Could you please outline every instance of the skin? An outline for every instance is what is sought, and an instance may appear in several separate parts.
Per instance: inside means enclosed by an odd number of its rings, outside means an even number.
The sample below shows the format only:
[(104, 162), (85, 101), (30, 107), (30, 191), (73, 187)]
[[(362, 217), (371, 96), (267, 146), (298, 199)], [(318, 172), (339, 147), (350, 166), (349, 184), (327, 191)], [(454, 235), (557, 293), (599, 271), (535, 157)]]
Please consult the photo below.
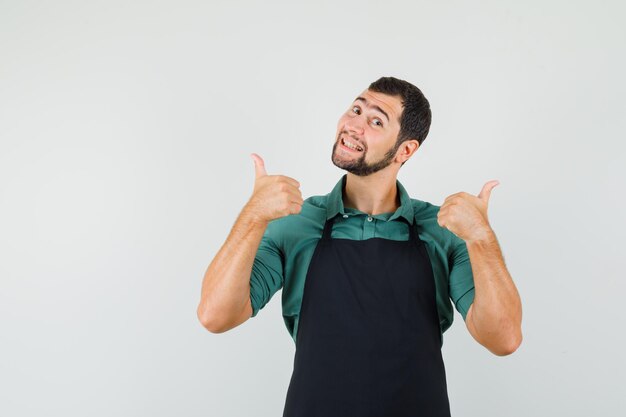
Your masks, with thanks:
[[(372, 215), (396, 211), (400, 204), (396, 186), (396, 180), (399, 169), (419, 148), (419, 142), (413, 138), (397, 144), (402, 108), (400, 98), (366, 90), (359, 95), (367, 101), (355, 100), (339, 120), (331, 159), (336, 166), (347, 171), (346, 185), (343, 197), (344, 205)], [(210, 264), (203, 281), (201, 300), (198, 307), (198, 318), (207, 329), (215, 333), (224, 332), (246, 321), (252, 315), (249, 280), (255, 255), (267, 225), (273, 219), (300, 212), (303, 201), (296, 179), (280, 175), (267, 175), (262, 157), (252, 154), (255, 166), (255, 182), (253, 194), (238, 217), (226, 241)], [(515, 351), (522, 341), (521, 324), (522, 313), (520, 297), (505, 264), (499, 245), (487, 218), (487, 208), (491, 190), (499, 183), (492, 181), (485, 183), (478, 197), (461, 191), (446, 198), (438, 214), (438, 224), (446, 228), (466, 242), (474, 278), (475, 298), (466, 317), (466, 326), (474, 339), (496, 355), (507, 355)], [(340, 144), (344, 137), (362, 147), (364, 151), (354, 152)]]

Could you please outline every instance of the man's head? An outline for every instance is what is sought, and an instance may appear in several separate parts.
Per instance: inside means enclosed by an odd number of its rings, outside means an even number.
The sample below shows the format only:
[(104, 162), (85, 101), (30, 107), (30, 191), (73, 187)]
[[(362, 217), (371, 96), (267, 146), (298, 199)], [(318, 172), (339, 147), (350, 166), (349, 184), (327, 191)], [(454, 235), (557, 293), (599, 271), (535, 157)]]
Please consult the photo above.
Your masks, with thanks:
[[(356, 175), (363, 176), (369, 175), (387, 167), (396, 161), (402, 166), (424, 141), (428, 133), (431, 120), (431, 113), (429, 103), (419, 89), (406, 81), (391, 77), (382, 77), (373, 83), (355, 99), (348, 110), (339, 120), (337, 127), (337, 137), (333, 147), (332, 160), (335, 165)], [(352, 144), (358, 146), (356, 150), (351, 149)]]

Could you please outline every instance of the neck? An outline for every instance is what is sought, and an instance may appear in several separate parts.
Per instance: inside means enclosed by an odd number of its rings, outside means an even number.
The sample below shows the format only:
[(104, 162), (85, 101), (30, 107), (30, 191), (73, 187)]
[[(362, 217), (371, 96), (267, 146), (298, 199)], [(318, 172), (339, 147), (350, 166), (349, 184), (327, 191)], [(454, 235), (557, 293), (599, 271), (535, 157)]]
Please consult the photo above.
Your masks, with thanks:
[(371, 215), (393, 212), (400, 206), (399, 196), (397, 191), (396, 180), (397, 173), (385, 172), (387, 170), (381, 170), (374, 174), (365, 177), (357, 176), (348, 172), (343, 197), (344, 207), (353, 208)]

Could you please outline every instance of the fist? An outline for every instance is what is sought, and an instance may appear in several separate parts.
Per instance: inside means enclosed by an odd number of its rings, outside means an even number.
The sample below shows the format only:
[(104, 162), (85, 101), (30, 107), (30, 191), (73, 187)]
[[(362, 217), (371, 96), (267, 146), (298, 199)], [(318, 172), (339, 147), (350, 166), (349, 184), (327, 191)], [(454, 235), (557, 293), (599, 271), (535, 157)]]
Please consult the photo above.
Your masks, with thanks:
[(253, 153), (251, 156), (253, 158), (255, 166), (255, 181), (252, 195), (246, 206), (249, 211), (257, 218), (261, 221), (268, 222), (287, 215), (300, 213), (303, 202), (303, 198), (299, 189), (300, 183), (294, 179), (283, 175), (268, 175), (265, 168), (263, 159), (258, 155)]
[(465, 192), (461, 192), (448, 196), (440, 208), (437, 220), (439, 225), (446, 228), (459, 237), (469, 243), (469, 242), (487, 239), (491, 236), (492, 230), (489, 223), (487, 212), (490, 194), (492, 189), (500, 183), (496, 180), (487, 182), (477, 196), (472, 195)]

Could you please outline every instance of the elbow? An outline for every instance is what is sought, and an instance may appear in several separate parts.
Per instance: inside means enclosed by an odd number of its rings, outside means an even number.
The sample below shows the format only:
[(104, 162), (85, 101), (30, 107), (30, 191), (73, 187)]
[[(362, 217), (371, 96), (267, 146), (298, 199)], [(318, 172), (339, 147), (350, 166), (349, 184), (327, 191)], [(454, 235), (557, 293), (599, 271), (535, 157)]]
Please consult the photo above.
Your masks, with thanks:
[(507, 356), (512, 354), (518, 349), (522, 342), (523, 337), (522, 337), (521, 331), (516, 334), (508, 338), (505, 343), (502, 344), (496, 348), (490, 349), (495, 355), (500, 356)]
[(200, 304), (197, 309), (197, 315), (198, 319), (204, 328), (210, 332), (216, 334), (222, 333), (226, 330), (220, 324), (216, 322), (214, 317), (218, 316), (210, 312), (207, 308)]

